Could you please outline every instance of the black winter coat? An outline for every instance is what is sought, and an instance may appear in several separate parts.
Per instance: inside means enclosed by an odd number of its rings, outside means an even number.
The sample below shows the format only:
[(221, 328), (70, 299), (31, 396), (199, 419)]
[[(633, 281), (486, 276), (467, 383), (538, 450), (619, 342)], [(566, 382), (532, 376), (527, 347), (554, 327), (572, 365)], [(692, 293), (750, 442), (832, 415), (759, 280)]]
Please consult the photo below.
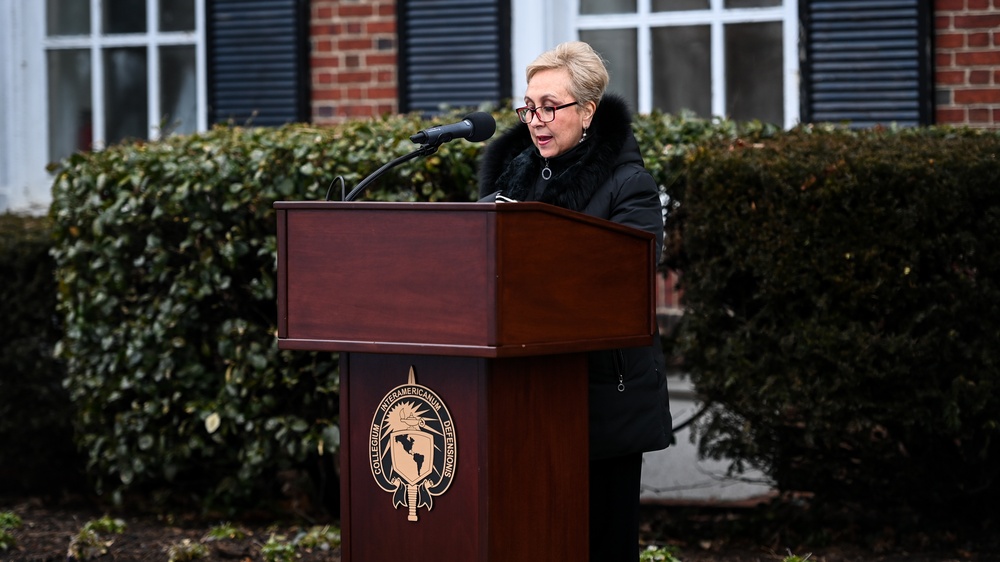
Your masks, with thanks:
[[(533, 146), (527, 124), (517, 124), (487, 146), (480, 168), (480, 198), (493, 201), (497, 194), (518, 201), (540, 201), (650, 232), (656, 236), (657, 260), (663, 239), (662, 214), (657, 185), (646, 170), (631, 128), (631, 115), (624, 100), (607, 94), (599, 105), (584, 141), (564, 154), (546, 161)], [(613, 457), (665, 448), (672, 442), (672, 432), (662, 350), (657, 337), (652, 346), (594, 352), (589, 355), (590, 437), (590, 457), (594, 459)], [(553, 173), (549, 180), (542, 179), (541, 170), (547, 164)]]

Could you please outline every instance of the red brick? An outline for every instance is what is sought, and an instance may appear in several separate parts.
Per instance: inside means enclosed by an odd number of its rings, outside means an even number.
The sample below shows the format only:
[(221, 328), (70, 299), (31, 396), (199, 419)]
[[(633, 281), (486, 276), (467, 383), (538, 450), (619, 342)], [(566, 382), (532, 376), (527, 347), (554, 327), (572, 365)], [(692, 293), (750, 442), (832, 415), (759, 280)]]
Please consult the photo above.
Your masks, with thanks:
[(368, 89), (368, 95), (369, 99), (382, 100), (393, 100), (398, 97), (398, 90), (394, 87), (377, 87)]
[(966, 113), (964, 109), (948, 109), (940, 107), (936, 109), (935, 116), (936, 122), (940, 124), (954, 124), (966, 122)]
[(983, 15), (958, 15), (954, 17), (954, 27), (957, 29), (993, 29), (1000, 26), (1000, 14), (987, 14)]
[(353, 72), (342, 72), (337, 75), (338, 83), (345, 84), (361, 84), (370, 83), (372, 79), (372, 73), (368, 71), (357, 71)]
[(315, 24), (315, 23), (310, 26), (310, 33), (312, 37), (321, 36), (337, 35), (340, 31), (340, 26), (336, 24)]
[(982, 104), (1000, 104), (1000, 88), (995, 89), (979, 89), (957, 90), (954, 93), (954, 103), (957, 105)]
[(974, 70), (969, 72), (969, 84), (982, 85), (990, 83), (991, 79), (991, 72), (987, 70)]
[(396, 34), (396, 25), (395, 21), (378, 20), (376, 21), (368, 22), (365, 27), (368, 34)]
[(344, 18), (369, 17), (373, 15), (373, 11), (372, 6), (365, 4), (343, 4), (343, 3), (338, 6), (337, 11), (339, 17)]
[(659, 272), (656, 276), (656, 291), (657, 289), (656, 303), (657, 309), (668, 308), (680, 308), (680, 292), (676, 290), (677, 280), (677, 275), (672, 270), (664, 274)]
[(357, 105), (347, 105), (338, 107), (338, 113), (343, 116), (353, 118), (372, 117), (372, 111), (369, 106)]
[(993, 73), (993, 80), (994, 84), (999, 85), (1000, 85), (1000, 69), (996, 69)]
[(967, 0), (967, 10), (988, 10), (990, 7), (991, 0)]
[(957, 70), (959, 71), (938, 71), (935, 75), (935, 83), (941, 85), (964, 85), (966, 82), (966, 75), (965, 71)]
[(312, 97), (313, 101), (340, 101), (343, 97), (340, 89), (314, 89), (312, 92)]
[(955, 63), (959, 66), (993, 66), (1000, 65), (1000, 50), (994, 51), (986, 51), (960, 52), (955, 54)]
[(333, 52), (333, 42), (329, 39), (314, 39), (313, 44), (313, 53), (329, 53)]
[(934, 40), (936, 49), (951, 49), (964, 47), (966, 43), (966, 35), (959, 33), (939, 33)]
[(967, 37), (967, 45), (970, 47), (986, 47), (990, 46), (991, 38), (989, 33), (983, 32), (978, 33), (970, 33)]
[(311, 67), (314, 69), (335, 69), (340, 67), (340, 59), (336, 56), (314, 56), (310, 58)]
[(397, 62), (397, 58), (396, 54), (384, 53), (380, 53), (376, 54), (368, 54), (365, 58), (366, 64), (370, 66), (395, 66)]
[(964, 10), (965, 6), (964, 4), (965, 0), (934, 0), (934, 11), (935, 13), (943, 11), (960, 11)]
[(991, 121), (991, 110), (984, 108), (971, 108), (968, 112), (968, 119), (969, 123), (983, 124)]
[(371, 38), (354, 38), (350, 39), (342, 39), (337, 42), (337, 46), (338, 50), (343, 51), (372, 50), (374, 47), (374, 43)]
[(950, 52), (940, 52), (935, 54), (935, 64), (938, 69), (953, 68), (954, 62), (954, 55)]

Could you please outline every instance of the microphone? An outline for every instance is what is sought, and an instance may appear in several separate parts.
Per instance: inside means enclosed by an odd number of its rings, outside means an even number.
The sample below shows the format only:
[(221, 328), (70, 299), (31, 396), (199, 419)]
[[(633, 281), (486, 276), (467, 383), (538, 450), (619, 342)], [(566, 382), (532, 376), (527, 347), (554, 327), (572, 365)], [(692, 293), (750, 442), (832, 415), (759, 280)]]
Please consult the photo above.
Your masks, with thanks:
[(461, 122), (441, 126), (437, 126), (425, 129), (411, 136), (410, 140), (415, 143), (427, 145), (438, 145), (452, 140), (456, 138), (463, 138), (471, 142), (479, 142), (484, 141), (492, 137), (496, 129), (496, 121), (491, 115), (485, 112), (475, 112), (467, 115)]
[(456, 138), (464, 138), (471, 142), (481, 142), (492, 137), (496, 129), (496, 121), (490, 114), (483, 112), (475, 112), (468, 115), (460, 122), (447, 125), (428, 128), (410, 137), (413, 142), (422, 145), (417, 149), (384, 165), (364, 179), (349, 193), (344, 197), (344, 201), (353, 201), (365, 188), (386, 171), (396, 166), (419, 156), (427, 156), (437, 151), (441, 144), (448, 142)]

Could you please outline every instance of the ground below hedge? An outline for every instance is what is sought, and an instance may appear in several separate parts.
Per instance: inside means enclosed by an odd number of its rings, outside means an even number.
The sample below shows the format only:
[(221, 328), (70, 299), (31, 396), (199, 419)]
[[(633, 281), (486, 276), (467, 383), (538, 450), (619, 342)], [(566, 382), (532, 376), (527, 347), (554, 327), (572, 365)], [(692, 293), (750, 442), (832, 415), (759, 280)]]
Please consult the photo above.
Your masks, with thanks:
[[(678, 505), (670, 506), (644, 506), (641, 542), (673, 546), (681, 562), (756, 562), (782, 560), (791, 552), (812, 562), (901, 562), (1000, 561), (1000, 538), (988, 522), (968, 533), (911, 531), (903, 533), (875, 522), (855, 522), (836, 528), (806, 528), (809, 519), (793, 513), (744, 507), (701, 505)], [(255, 517), (244, 521), (202, 519), (188, 515), (171, 516), (109, 512), (78, 503), (46, 504), (36, 499), (0, 500), (0, 512), (14, 511), (23, 521), (23, 526), (12, 533), (17, 545), (0, 553), (1, 561), (20, 562), (66, 561), (70, 542), (86, 523), (106, 515), (125, 521), (125, 530), (121, 535), (101, 536), (108, 552), (91, 560), (104, 561), (167, 562), (171, 547), (187, 541), (208, 546), (209, 557), (199, 559), (211, 562), (253, 562), (265, 560), (261, 549), (273, 534), (290, 538), (312, 526), (336, 522), (317, 520), (275, 522)], [(340, 549), (298, 549), (296, 560), (303, 562), (340, 562)], [(248, 535), (243, 540), (206, 540), (207, 532), (224, 521), (244, 529)]]

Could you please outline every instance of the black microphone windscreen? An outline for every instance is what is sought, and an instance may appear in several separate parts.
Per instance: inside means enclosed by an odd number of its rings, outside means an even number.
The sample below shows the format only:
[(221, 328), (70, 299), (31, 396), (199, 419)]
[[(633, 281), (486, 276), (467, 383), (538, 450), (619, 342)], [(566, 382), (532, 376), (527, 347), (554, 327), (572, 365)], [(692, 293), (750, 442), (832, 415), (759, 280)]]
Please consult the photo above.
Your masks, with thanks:
[(470, 142), (479, 142), (484, 141), (492, 137), (496, 130), (496, 121), (489, 113), (483, 112), (475, 112), (466, 116), (465, 119), (472, 123), (473, 131), (471, 135), (466, 139)]

